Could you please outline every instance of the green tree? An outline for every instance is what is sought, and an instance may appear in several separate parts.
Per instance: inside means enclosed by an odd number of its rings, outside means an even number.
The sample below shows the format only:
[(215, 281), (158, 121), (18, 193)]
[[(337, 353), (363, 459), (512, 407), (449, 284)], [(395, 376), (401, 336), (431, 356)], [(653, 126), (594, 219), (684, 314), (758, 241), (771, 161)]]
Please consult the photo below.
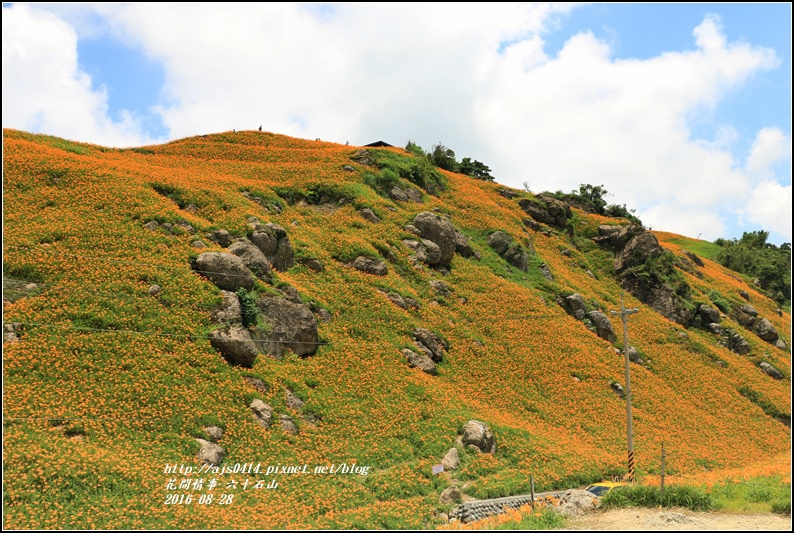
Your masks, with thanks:
[(406, 151), (420, 157), (427, 157), (427, 155), (421, 147), (417, 144), (410, 140), (409, 140), (405, 148)]
[(490, 174), (491, 170), (488, 166), (476, 160), (472, 161), (470, 157), (465, 157), (460, 163), (458, 169), (460, 173), (468, 175), (476, 179), (487, 181), (493, 181), (494, 177)]
[(458, 164), (453, 150), (441, 144), (437, 144), (432, 147), (432, 151), (428, 154), (428, 158), (435, 166), (455, 173), (458, 169)]
[(779, 247), (767, 242), (769, 232), (762, 230), (750, 232), (744, 232), (740, 240), (717, 239), (714, 243), (721, 246), (721, 250), (714, 259), (721, 264), (737, 272), (751, 276), (757, 280), (757, 284), (771, 297), (781, 304), (790, 305), (791, 282), (791, 248), (790, 243), (784, 243)]
[[(607, 206), (607, 202), (603, 199), (608, 193), (604, 186), (602, 185), (595, 186), (590, 184), (580, 184), (578, 196), (582, 198), (585, 201), (591, 204), (595, 210), (595, 213), (602, 215), (605, 213), (605, 207)], [(577, 194), (575, 190), (572, 194)]]

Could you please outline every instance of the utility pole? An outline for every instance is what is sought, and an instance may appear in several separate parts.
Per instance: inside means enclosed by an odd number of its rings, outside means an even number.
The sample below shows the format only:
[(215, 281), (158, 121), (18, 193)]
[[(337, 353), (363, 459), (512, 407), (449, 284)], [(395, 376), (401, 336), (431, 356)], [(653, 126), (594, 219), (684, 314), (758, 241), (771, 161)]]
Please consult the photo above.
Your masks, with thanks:
[(638, 308), (630, 309), (626, 309), (624, 303), (624, 296), (621, 292), (621, 311), (611, 311), (611, 315), (620, 315), (623, 324), (624, 342), (625, 378), (626, 411), (627, 415), (627, 431), (628, 451), (627, 455), (628, 469), (627, 477), (631, 483), (634, 481), (634, 460), (633, 437), (631, 399), (630, 374), (629, 360), (628, 315), (639, 312)]

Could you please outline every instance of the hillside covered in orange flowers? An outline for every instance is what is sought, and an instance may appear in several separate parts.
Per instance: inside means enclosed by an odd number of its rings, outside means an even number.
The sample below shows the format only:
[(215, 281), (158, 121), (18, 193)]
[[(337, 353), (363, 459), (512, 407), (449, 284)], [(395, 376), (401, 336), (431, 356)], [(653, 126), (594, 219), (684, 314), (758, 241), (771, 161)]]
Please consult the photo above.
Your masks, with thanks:
[[(474, 499), (529, 493), (531, 473), (537, 491), (570, 488), (627, 472), (622, 322), (609, 311), (619, 310), (625, 286), (625, 307), (640, 309), (629, 318), (634, 439), (638, 479), (658, 476), (662, 443), (667, 451), (667, 474), (676, 477), (719, 469), (741, 469), (791, 453), (791, 317), (745, 278), (693, 253), (702, 242), (662, 232), (642, 232), (643, 239), (659, 243), (652, 260), (615, 266), (622, 249), (611, 241), (629, 222), (570, 209), (562, 218), (542, 196), (427, 167), (401, 149), (353, 147), (253, 131), (219, 133), (134, 149), (114, 149), (4, 129), (3, 194), (4, 347), (3, 374), (4, 527), (9, 529), (426, 528), (439, 524), (440, 493), (453, 484)], [(287, 340), (272, 340), (278, 326), (254, 316), (247, 325), (260, 351), (249, 364), (236, 364), (221, 354), (213, 337), (223, 296), (210, 268), (197, 268), (203, 253), (227, 254), (234, 245), (218, 235), (251, 241), (277, 226), (292, 259), (255, 278), (238, 298), (290, 299), (316, 322), (317, 334), (298, 355)], [(416, 220), (425, 211), (454, 228), (459, 243), (449, 261), (433, 264), (434, 241)], [(671, 297), (681, 308), (667, 315), (636, 294), (653, 281), (657, 267), (676, 283)], [(422, 327), (447, 346), (431, 373), (410, 365), (404, 350), (423, 354), (414, 337)], [(470, 419), (484, 422), (496, 438), (495, 452), (483, 453), (461, 443), (459, 432)], [(216, 442), (226, 453), (216, 470), (202, 462), (198, 438)], [(610, 320), (617, 338), (600, 337), (590, 317), (599, 311)], [(451, 448), (457, 448), (461, 464), (440, 474), (432, 472)], [(257, 400), (271, 408), (274, 419), (266, 430), (250, 407)], [(585, 304), (578, 317), (565, 302), (574, 294)], [(358, 261), (385, 267), (365, 272), (353, 266)], [(205, 427), (222, 428), (222, 436), (209, 436)], [(718, 314), (708, 321), (701, 305)], [(493, 234), (507, 235), (501, 248)]]

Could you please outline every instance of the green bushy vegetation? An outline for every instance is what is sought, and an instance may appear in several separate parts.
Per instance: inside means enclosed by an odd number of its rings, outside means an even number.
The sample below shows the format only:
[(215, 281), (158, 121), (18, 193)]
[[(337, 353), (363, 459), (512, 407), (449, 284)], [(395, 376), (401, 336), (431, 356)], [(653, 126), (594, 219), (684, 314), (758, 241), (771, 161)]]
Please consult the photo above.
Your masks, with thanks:
[(791, 302), (791, 244), (787, 243), (777, 246), (767, 242), (769, 232), (762, 230), (750, 232), (744, 232), (741, 239), (718, 239), (714, 242), (722, 248), (714, 259), (724, 266), (738, 272), (755, 278), (759, 287), (778, 303), (790, 308)]
[(565, 202), (586, 212), (617, 218), (624, 218), (642, 226), (641, 220), (634, 214), (635, 210), (626, 208), (625, 204), (621, 205), (614, 204), (608, 205), (604, 197), (609, 194), (603, 185), (580, 184), (579, 189), (566, 193), (559, 191), (547, 193)]
[(479, 180), (488, 181), (494, 181), (495, 178), (490, 174), (491, 168), (477, 160), (473, 160), (469, 157), (465, 157), (459, 162), (458, 162), (454, 151), (440, 143), (432, 146), (431, 150), (426, 152), (419, 146), (410, 140), (406, 145), (405, 150), (428, 161), (435, 166), (451, 172), (455, 172), (466, 175)]
[(666, 487), (663, 493), (659, 487), (639, 485), (635, 485), (611, 490), (601, 498), (601, 506), (606, 509), (613, 508), (636, 507), (681, 507), (696, 511), (708, 511), (714, 508), (714, 503), (710, 494), (700, 488), (684, 485), (675, 485)]

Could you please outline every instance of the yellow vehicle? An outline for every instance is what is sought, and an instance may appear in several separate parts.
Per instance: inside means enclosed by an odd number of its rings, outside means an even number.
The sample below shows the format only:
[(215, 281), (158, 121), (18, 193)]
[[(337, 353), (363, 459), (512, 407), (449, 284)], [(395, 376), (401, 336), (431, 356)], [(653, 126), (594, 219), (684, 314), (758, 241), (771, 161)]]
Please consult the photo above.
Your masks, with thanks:
[(620, 482), (603, 481), (605, 482), (596, 483), (588, 486), (585, 490), (599, 497), (603, 496), (615, 488), (620, 487), (628, 486), (628, 483)]

